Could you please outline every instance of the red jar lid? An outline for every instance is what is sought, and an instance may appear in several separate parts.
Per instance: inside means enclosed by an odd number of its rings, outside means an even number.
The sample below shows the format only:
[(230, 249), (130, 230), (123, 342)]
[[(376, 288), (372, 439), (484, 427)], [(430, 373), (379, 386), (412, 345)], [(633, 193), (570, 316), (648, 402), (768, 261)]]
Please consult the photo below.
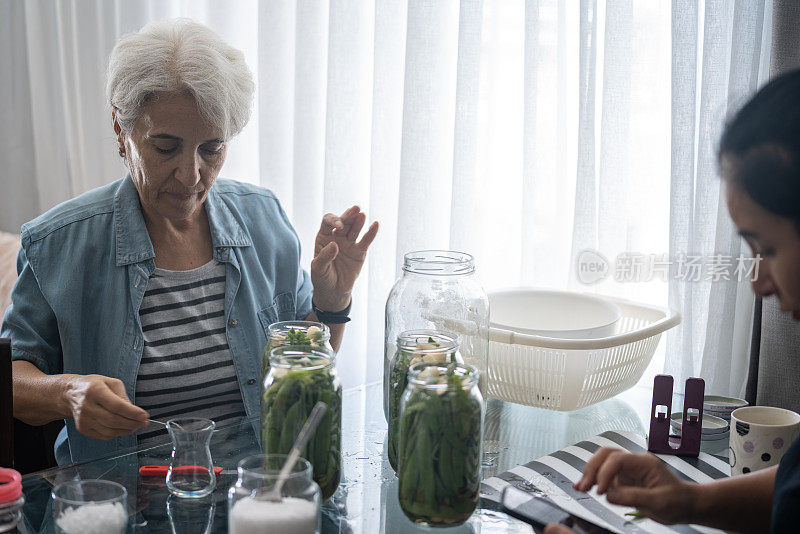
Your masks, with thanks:
[(21, 474), (14, 469), (0, 468), (0, 502), (12, 502), (18, 500), (22, 493)]

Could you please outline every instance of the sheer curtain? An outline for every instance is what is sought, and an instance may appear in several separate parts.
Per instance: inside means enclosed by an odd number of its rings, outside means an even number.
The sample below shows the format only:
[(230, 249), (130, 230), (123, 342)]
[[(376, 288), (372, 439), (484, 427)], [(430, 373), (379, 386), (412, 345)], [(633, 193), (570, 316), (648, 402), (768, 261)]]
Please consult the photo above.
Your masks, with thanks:
[(20, 223), (63, 200), (123, 175), (102, 93), (105, 61), (116, 39), (152, 20), (186, 15), (210, 26), (245, 53), (258, 85), (253, 120), (232, 145), (222, 176), (261, 184), (276, 191), (301, 237), (308, 267), (313, 239), (322, 214), (358, 203), (382, 225), (354, 294), (353, 319), (338, 363), (346, 386), (378, 380), (382, 371), (383, 307), (405, 251), (427, 248), (454, 248), (474, 254), (485, 288), (530, 285), (594, 291), (676, 308), (684, 321), (663, 343), (647, 375), (666, 370), (678, 379), (702, 375), (713, 393), (741, 395), (746, 377), (748, 340), (753, 298), (745, 282), (682, 282), (672, 266), (669, 278), (635, 282), (608, 280), (586, 287), (576, 279), (575, 261), (584, 249), (595, 250), (613, 263), (618, 254), (737, 254), (742, 249), (726, 214), (716, 174), (713, 148), (726, 115), (766, 79), (770, 32), (771, 1), (550, 0), (426, 0), (124, 1), (28, 2), (13, 0), (2, 4), (4, 58), (0, 98), (10, 117), (0, 128), (11, 144), (0, 147), (5, 166), (0, 204), (0, 229), (16, 231)]

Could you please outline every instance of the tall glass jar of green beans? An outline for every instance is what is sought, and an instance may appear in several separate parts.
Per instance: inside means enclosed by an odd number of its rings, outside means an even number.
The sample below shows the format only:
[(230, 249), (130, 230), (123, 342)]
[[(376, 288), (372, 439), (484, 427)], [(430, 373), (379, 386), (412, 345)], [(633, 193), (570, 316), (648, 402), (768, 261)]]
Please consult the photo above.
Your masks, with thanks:
[(282, 346), (271, 350), (270, 367), (262, 385), (261, 420), (262, 447), (264, 454), (288, 454), (303, 425), (318, 401), (326, 402), (328, 408), (315, 433), (301, 453), (313, 466), (313, 480), (319, 485), (324, 501), (332, 496), (339, 484), (341, 469), (341, 417), (342, 387), (335, 368), (335, 353), (326, 347)]
[(449, 363), (462, 361), (458, 352), (459, 346), (459, 340), (456, 334), (431, 330), (410, 330), (400, 334), (397, 339), (397, 350), (390, 363), (388, 408), (389, 412), (388, 431), (388, 458), (393, 469), (397, 472), (397, 452), (399, 433), (400, 400), (408, 384), (408, 371), (411, 366), (419, 362)]
[(412, 521), (433, 526), (449, 526), (464, 523), (472, 514), (478, 503), (480, 482), (484, 407), (483, 399), (478, 387), (479, 373), (473, 365), (456, 363), (446, 364), (423, 361), (412, 366), (409, 372), (409, 383), (401, 399), (399, 447), (398, 454), (399, 502), (404, 512)]
[(330, 330), (328, 326), (322, 323), (309, 321), (283, 321), (270, 324), (266, 338), (268, 342), (262, 353), (261, 378), (262, 384), (268, 370), (271, 350), (279, 346), (300, 345), (314, 348), (321, 347), (332, 349), (330, 342)]

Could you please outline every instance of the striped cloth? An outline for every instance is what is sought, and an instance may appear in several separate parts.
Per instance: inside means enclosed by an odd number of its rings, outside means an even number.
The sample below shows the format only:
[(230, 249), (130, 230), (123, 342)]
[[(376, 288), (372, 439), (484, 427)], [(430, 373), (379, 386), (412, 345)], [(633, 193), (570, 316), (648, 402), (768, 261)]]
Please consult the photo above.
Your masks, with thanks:
[[(246, 415), (231, 354), (227, 341), (224, 312), (225, 280), (225, 265), (214, 260), (198, 268), (186, 271), (171, 271), (156, 269), (150, 279), (139, 311), (145, 343), (137, 377), (135, 397), (137, 405), (149, 412), (151, 418), (164, 421), (179, 417), (205, 417), (218, 422), (232, 423)], [(164, 428), (151, 425), (138, 434), (139, 445), (156, 441), (167, 432)]]
[[(567, 512), (592, 522), (613, 532), (626, 533), (718, 533), (723, 531), (707, 527), (692, 525), (679, 525), (665, 526), (649, 519), (632, 519), (624, 515), (634, 509), (608, 503), (605, 496), (598, 496), (595, 489), (585, 494), (572, 489), (572, 484), (579, 479), (587, 462), (596, 450), (603, 446), (620, 448), (632, 452), (645, 452), (647, 448), (645, 437), (630, 432), (609, 431), (498, 475), (484, 480), (481, 487), (481, 497), (500, 503), (503, 489), (511, 485), (531, 494), (533, 498), (546, 498)], [(726, 461), (715, 456), (701, 452), (698, 458), (681, 457), (669, 455), (657, 455), (675, 475), (684, 480), (703, 482), (730, 476), (730, 468)]]

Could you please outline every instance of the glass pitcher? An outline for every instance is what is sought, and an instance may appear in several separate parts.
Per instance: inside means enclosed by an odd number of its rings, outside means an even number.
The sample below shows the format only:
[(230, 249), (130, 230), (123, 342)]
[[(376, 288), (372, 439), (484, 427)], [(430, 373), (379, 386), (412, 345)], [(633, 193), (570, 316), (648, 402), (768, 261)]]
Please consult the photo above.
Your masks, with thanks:
[(216, 424), (211, 420), (203, 418), (180, 418), (167, 421), (167, 428), (173, 442), (173, 447), (166, 479), (166, 484), (171, 494), (183, 498), (200, 498), (209, 494), (215, 489), (216, 479), (213, 468), (213, 463), (209, 446), (212, 435)]
[(300, 458), (286, 479), (281, 490), (281, 501), (277, 502), (259, 498), (273, 489), (287, 456), (279, 454), (249, 456), (238, 463), (238, 480), (228, 491), (228, 532), (232, 534), (245, 534), (271, 532), (279, 532), (283, 534), (317, 534), (320, 530), (321, 492), (318, 485), (312, 480), (312, 466), (307, 460)]
[(401, 508), (408, 518), (415, 522), (440, 527), (459, 525), (468, 520), (478, 504), (481, 476), (484, 405), (478, 385), (479, 372), (474, 366), (455, 363), (449, 364), (422, 362), (412, 366), (409, 372), (409, 383), (401, 400), (398, 458), (398, 495)]
[(396, 343), (397, 336), (404, 331), (419, 329), (429, 329), (456, 333), (461, 339), (460, 352), (465, 362), (475, 366), (481, 373), (480, 390), (485, 393), (485, 379), (488, 362), (489, 334), (489, 301), (486, 293), (476, 278), (474, 259), (470, 254), (452, 251), (429, 250), (408, 253), (404, 256), (403, 275), (395, 282), (387, 301), (385, 311), (384, 390), (384, 412), (388, 422), (389, 374), (390, 364), (397, 350)]

